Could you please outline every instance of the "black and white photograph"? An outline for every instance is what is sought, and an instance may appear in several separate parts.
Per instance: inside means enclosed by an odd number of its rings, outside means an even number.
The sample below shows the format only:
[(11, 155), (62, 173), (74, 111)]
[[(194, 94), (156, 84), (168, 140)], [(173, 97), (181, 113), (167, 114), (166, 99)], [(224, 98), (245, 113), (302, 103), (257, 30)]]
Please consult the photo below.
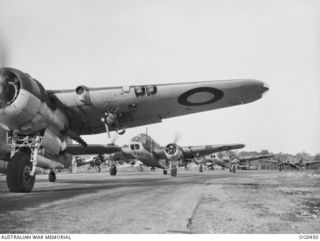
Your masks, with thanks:
[(83, 238), (111, 238), (110, 234), (120, 234), (120, 238), (139, 240), (149, 234), (157, 234), (155, 238), (187, 238), (199, 239), (229, 238), (247, 237), (280, 239), (280, 233), (293, 240), (319, 239), (320, 229), (320, 0), (162, 0), (0, 0), (0, 239), (20, 240), (31, 239), (77, 240)]

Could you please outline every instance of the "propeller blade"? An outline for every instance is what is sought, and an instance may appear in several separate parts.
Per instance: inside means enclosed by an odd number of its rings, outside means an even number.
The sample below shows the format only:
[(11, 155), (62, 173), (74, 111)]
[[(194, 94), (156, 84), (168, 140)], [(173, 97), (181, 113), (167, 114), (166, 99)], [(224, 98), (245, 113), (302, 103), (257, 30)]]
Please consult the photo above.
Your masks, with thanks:
[(173, 140), (173, 143), (177, 143), (180, 139), (181, 137), (181, 133), (180, 132), (176, 132)]

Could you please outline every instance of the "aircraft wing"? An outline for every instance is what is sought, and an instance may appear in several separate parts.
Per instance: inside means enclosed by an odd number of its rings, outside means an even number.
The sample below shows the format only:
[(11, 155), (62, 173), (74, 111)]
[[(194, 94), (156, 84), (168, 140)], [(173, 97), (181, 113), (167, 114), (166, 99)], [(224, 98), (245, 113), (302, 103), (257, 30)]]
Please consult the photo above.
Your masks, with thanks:
[(306, 162), (305, 165), (308, 166), (309, 166), (320, 163), (320, 161), (314, 161), (312, 162)]
[(75, 155), (81, 155), (100, 154), (110, 154), (114, 153), (119, 152), (121, 151), (121, 147), (113, 145), (103, 145), (93, 144), (89, 144), (85, 147), (81, 146), (83, 145), (73, 144), (69, 144), (66, 149), (65, 152), (68, 153)]
[(161, 122), (162, 119), (221, 108), (248, 103), (260, 99), (264, 93), (269, 89), (263, 82), (256, 80), (243, 79), (239, 80), (231, 80), (165, 84), (138, 86), (108, 87), (110, 88), (89, 88), (85, 86), (80, 86), (74, 90), (51, 90), (47, 91), (50, 97), (69, 119), (69, 128), (78, 135), (96, 134), (101, 133), (106, 131), (105, 127), (101, 120), (104, 116), (106, 112), (114, 113), (116, 118), (109, 127), (110, 131)]
[(242, 148), (246, 145), (240, 144), (223, 144), (221, 145), (212, 145), (194, 146), (182, 147), (183, 155), (184, 153), (184, 158), (188, 159), (193, 158), (197, 155), (202, 156), (208, 155), (213, 153), (216, 152), (226, 151), (236, 149)]
[(275, 156), (273, 155), (256, 155), (258, 156), (253, 156), (241, 157), (237, 158), (241, 161), (240, 162), (254, 161), (257, 160), (271, 158)]

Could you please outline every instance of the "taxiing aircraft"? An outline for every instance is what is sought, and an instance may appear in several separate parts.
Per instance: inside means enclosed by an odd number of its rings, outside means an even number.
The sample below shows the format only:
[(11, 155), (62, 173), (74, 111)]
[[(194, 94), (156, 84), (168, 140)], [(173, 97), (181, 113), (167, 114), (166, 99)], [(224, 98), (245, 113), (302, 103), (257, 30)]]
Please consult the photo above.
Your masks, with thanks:
[[(0, 126), (8, 132), (10, 141), (11, 157), (8, 164), (6, 177), (8, 187), (11, 192), (30, 192), (33, 188), (35, 180), (35, 171), (38, 163), (42, 162), (48, 164), (47, 168), (52, 170), (71, 162), (72, 157), (67, 151), (71, 139), (81, 144), (78, 149), (73, 148), (72, 155), (93, 154), (106, 154), (121, 150), (115, 147), (99, 145), (88, 145), (80, 136), (106, 132), (109, 136), (112, 130), (124, 135), (125, 129), (159, 122), (163, 119), (232, 106), (249, 103), (260, 99), (269, 88), (265, 83), (258, 80), (245, 79), (167, 84), (155, 84), (99, 88), (90, 88), (84, 85), (80, 85), (74, 89), (62, 90), (46, 90), (42, 84), (28, 74), (18, 69), (5, 67), (0, 69)], [(48, 175), (55, 176), (53, 171)]]
[(242, 148), (246, 145), (240, 144), (232, 144), (214, 145), (192, 146), (181, 147), (174, 142), (169, 144), (165, 146), (162, 146), (153, 140), (149, 135), (142, 133), (132, 138), (129, 144), (122, 147), (120, 152), (109, 155), (114, 161), (119, 161), (132, 162), (132, 160), (137, 160), (141, 161), (144, 165), (151, 168), (151, 170), (155, 170), (155, 168), (160, 168), (164, 170), (163, 172), (166, 176), (168, 168), (171, 170), (171, 176), (177, 176), (177, 167), (181, 166), (185, 167), (189, 163), (193, 161), (196, 156), (202, 156), (207, 155), (210, 153), (218, 152), (235, 149)]
[(220, 158), (216, 155), (215, 154), (211, 154), (211, 155), (204, 157), (200, 162), (206, 164), (208, 168), (213, 168), (214, 165), (217, 165), (223, 167), (221, 168), (226, 168), (230, 170), (230, 172), (236, 172), (236, 169), (244, 169), (243, 167), (247, 168), (251, 161), (260, 160), (270, 158), (275, 156), (273, 155), (260, 155), (252, 156), (240, 157), (233, 155), (229, 157), (231, 158), (226, 157)]

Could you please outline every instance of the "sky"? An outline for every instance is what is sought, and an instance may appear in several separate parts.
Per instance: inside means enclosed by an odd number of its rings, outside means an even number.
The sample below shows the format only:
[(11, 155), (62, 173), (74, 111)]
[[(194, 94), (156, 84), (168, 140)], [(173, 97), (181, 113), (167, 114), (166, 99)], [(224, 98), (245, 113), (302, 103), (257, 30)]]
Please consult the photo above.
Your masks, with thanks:
[[(160, 124), (148, 125), (148, 133), (159, 143), (165, 145), (172, 142), (176, 133), (180, 134), (179, 145), (190, 145), (236, 143), (245, 143), (245, 151), (258, 151), (265, 149), (274, 152), (294, 153), (305, 151), (313, 155), (320, 152), (320, 3), (316, 0), (180, 0), (95, 0), (91, 1), (77, 0), (26, 0), (0, 0), (0, 47), (3, 65), (17, 68), (28, 73), (43, 84), (46, 89), (70, 89), (82, 84), (92, 87), (183, 82), (245, 78), (258, 79), (268, 83), (270, 91), (260, 100), (249, 104), (163, 120)], [(117, 138), (116, 144), (126, 144), (134, 135), (146, 131), (146, 126), (126, 130), (126, 134)], [(108, 143), (107, 134), (84, 137), (90, 143)]]

